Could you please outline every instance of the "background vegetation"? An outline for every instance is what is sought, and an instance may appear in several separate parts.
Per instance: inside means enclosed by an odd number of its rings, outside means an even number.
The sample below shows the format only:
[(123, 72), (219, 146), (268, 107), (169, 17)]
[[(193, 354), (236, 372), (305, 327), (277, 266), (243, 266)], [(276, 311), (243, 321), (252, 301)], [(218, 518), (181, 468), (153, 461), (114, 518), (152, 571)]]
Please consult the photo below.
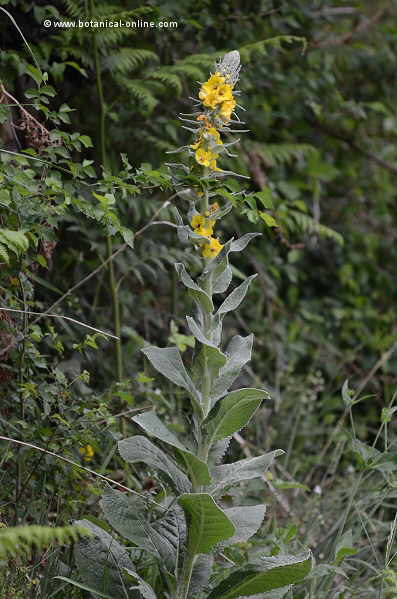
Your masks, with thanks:
[[(46, 1), (0, 0), (0, 113), (1, 159), (0, 170), (0, 386), (1, 475), (0, 514), (4, 527), (26, 524), (65, 526), (81, 516), (99, 515), (98, 500), (104, 483), (89, 470), (149, 494), (157, 490), (149, 471), (125, 469), (115, 449), (119, 436), (137, 431), (129, 416), (152, 402), (178, 432), (182, 407), (173, 389), (162, 386), (139, 352), (145, 342), (192, 351), (184, 317), (188, 310), (171, 265), (182, 255), (194, 266), (197, 256), (178, 242), (173, 228), (161, 223), (174, 220), (172, 205), (184, 205), (181, 199), (165, 202), (173, 194), (165, 153), (190, 140), (177, 115), (190, 110), (190, 101), (220, 53), (239, 48), (243, 65), (240, 86), (249, 133), (242, 137), (237, 156), (224, 167), (251, 177), (241, 184), (247, 192), (262, 192), (236, 202), (236, 210), (224, 220), (223, 240), (252, 231), (262, 232), (235, 270), (237, 277), (260, 272), (235, 320), (228, 320), (229, 334), (255, 332), (253, 361), (240, 376), (240, 384), (268, 388), (274, 401), (265, 403), (248, 429), (233, 438), (232, 455), (253, 455), (279, 447), (286, 451), (267, 478), (267, 494), (253, 482), (241, 489), (246, 498), (267, 503), (269, 515), (255, 543), (270, 553), (280, 546), (309, 546), (323, 570), (293, 597), (397, 597), (397, 586), (393, 555), (396, 490), (396, 428), (393, 404), (396, 388), (396, 220), (397, 132), (395, 71), (397, 2), (254, 0), (147, 2), (84, 0)], [(1, 596), (8, 599), (38, 597), (84, 597), (84, 591), (67, 589), (54, 576), (68, 570), (70, 552), (50, 546), (43, 554), (40, 543), (28, 558), (5, 556), (0, 573)], [(43, 28), (42, 20), (115, 19), (178, 21), (178, 28), (144, 29)], [(234, 180), (225, 180), (225, 193), (239, 189)], [(243, 561), (250, 544), (231, 558)], [(8, 440), (39, 446), (40, 450)]]

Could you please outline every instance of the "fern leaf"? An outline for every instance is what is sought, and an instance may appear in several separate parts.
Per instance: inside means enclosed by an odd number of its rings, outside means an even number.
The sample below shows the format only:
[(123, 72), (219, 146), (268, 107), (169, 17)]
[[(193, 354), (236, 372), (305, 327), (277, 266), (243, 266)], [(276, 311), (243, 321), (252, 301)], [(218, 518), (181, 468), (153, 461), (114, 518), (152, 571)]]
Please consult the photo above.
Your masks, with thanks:
[(169, 72), (182, 75), (190, 79), (201, 81), (205, 80), (206, 77), (203, 71), (196, 66), (192, 64), (186, 63), (180, 63), (176, 64), (169, 68)]
[(135, 98), (149, 113), (153, 110), (157, 103), (157, 100), (142, 80), (133, 80), (135, 81), (122, 80), (133, 98)]
[(85, 0), (64, 0), (64, 3), (68, 16), (75, 18), (81, 17), (85, 15), (85, 8), (86, 4)]
[(307, 46), (307, 42), (305, 38), (292, 35), (282, 35), (270, 38), (245, 45), (239, 48), (239, 50), (242, 61), (248, 62), (256, 56), (263, 56), (267, 54), (267, 45), (278, 50), (283, 50), (283, 43), (290, 44), (297, 42), (302, 44), (302, 52), (304, 52)]
[(343, 245), (344, 241), (342, 236), (337, 232), (330, 228), (318, 222), (308, 215), (304, 214), (301, 212), (291, 210), (289, 214), (294, 220), (303, 233), (315, 234), (323, 238), (328, 238), (333, 240), (340, 245)]
[(284, 163), (289, 164), (293, 161), (317, 152), (314, 146), (307, 144), (291, 144), (287, 143), (273, 144), (263, 144), (254, 143), (249, 144), (249, 148), (255, 151), (262, 159), (268, 167), (273, 167)]
[(145, 75), (147, 79), (152, 79), (160, 81), (168, 90), (171, 89), (175, 90), (178, 95), (182, 93), (182, 85), (180, 79), (176, 74), (164, 69), (157, 69), (159, 70), (149, 72)]
[(147, 61), (158, 61), (158, 57), (154, 52), (145, 49), (121, 48), (121, 49), (108, 55), (104, 61), (105, 68), (106, 68), (112, 71), (118, 71), (124, 73), (135, 69)]
[(9, 264), (9, 255), (5, 246), (0, 243), (0, 262), (5, 262), (3, 263)]
[(81, 536), (91, 534), (85, 528), (73, 525), (62, 527), (38, 526), (23, 526), (11, 528), (0, 528), (0, 559), (7, 559), (19, 555), (30, 555), (33, 548), (37, 549), (41, 549), (54, 542), (60, 544), (64, 544), (78, 540)]

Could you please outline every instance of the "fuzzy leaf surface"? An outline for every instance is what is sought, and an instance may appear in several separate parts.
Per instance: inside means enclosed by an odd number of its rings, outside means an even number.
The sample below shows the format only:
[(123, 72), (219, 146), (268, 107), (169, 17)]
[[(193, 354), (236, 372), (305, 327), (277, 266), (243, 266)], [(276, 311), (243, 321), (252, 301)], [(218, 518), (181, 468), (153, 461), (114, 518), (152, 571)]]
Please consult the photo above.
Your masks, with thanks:
[(257, 478), (263, 475), (273, 463), (274, 459), (285, 452), (282, 450), (275, 450), (258, 457), (247, 458), (230, 464), (215, 466), (212, 471), (212, 475), (214, 482), (211, 487), (210, 492), (215, 494), (220, 492), (225, 488), (246, 480)]
[(199, 398), (199, 394), (187, 372), (183, 363), (179, 350), (175, 347), (160, 348), (153, 346), (148, 346), (141, 350), (151, 363), (154, 368), (173, 383), (186, 389), (197, 401)]
[(196, 284), (187, 272), (185, 266), (181, 263), (176, 263), (175, 268), (179, 277), (181, 281), (188, 289), (191, 296), (198, 305), (202, 308), (204, 312), (213, 312), (213, 303), (210, 297), (200, 286)]
[(109, 488), (105, 492), (100, 503), (106, 519), (112, 527), (124, 537), (134, 543), (140, 548), (162, 559), (170, 572), (174, 569), (179, 549), (180, 542), (178, 524), (174, 513), (170, 510), (167, 515), (153, 523), (148, 522), (145, 518), (146, 505), (143, 499), (135, 497), (130, 497), (126, 494)]
[(220, 369), (219, 374), (214, 383), (212, 393), (213, 402), (220, 398), (229, 388), (233, 383), (239, 374), (243, 366), (251, 359), (251, 355), (253, 342), (253, 336), (251, 333), (248, 337), (242, 337), (237, 335), (232, 338), (227, 347), (225, 353), (227, 357), (225, 365)]
[(225, 513), (235, 527), (236, 533), (228, 540), (222, 543), (223, 546), (230, 545), (236, 543), (248, 541), (259, 529), (263, 521), (266, 511), (266, 506), (261, 504), (260, 505), (235, 507), (225, 509)]
[(209, 595), (207, 599), (234, 599), (266, 592), (300, 582), (308, 575), (311, 569), (312, 561), (311, 554), (300, 557), (290, 556), (280, 556), (264, 559), (263, 564), (250, 566), (235, 572), (230, 576), (219, 584)]
[(192, 482), (198, 485), (208, 485), (211, 481), (210, 475), (207, 464), (191, 453), (163, 423), (158, 417), (155, 412), (151, 410), (138, 415), (131, 419), (143, 428), (146, 432), (180, 451), (183, 461), (189, 472)]
[(211, 419), (211, 412), (206, 427), (208, 436), (211, 444), (216, 441), (224, 438), (238, 431), (247, 424), (263, 400), (269, 397), (267, 392), (259, 389), (249, 388), (243, 388), (232, 392), (218, 402), (215, 413)]
[(130, 463), (143, 462), (152, 468), (157, 469), (165, 473), (176, 488), (180, 493), (184, 493), (190, 491), (191, 485), (188, 478), (164, 452), (157, 447), (145, 437), (137, 435), (119, 441), (118, 446), (120, 454), (126, 461)]
[(235, 310), (239, 307), (240, 304), (243, 300), (247, 292), (249, 286), (253, 279), (254, 279), (258, 276), (255, 274), (249, 277), (229, 294), (221, 305), (218, 309), (216, 315), (219, 316)]
[(216, 544), (227, 539), (235, 534), (235, 527), (227, 517), (222, 509), (218, 507), (214, 500), (209, 494), (203, 493), (191, 493), (182, 495), (178, 500), (184, 511), (187, 519), (188, 527), (188, 538), (187, 545), (188, 551), (191, 555), (202, 554), (208, 554)]
[(75, 546), (75, 555), (77, 568), (83, 583), (92, 589), (101, 593), (108, 594), (113, 597), (122, 597), (134, 599), (135, 595), (133, 592), (126, 592), (126, 581), (122, 573), (123, 568), (133, 569), (133, 565), (125, 548), (120, 545), (115, 539), (100, 527), (87, 520), (82, 520), (75, 523), (93, 532), (92, 536), (81, 539)]

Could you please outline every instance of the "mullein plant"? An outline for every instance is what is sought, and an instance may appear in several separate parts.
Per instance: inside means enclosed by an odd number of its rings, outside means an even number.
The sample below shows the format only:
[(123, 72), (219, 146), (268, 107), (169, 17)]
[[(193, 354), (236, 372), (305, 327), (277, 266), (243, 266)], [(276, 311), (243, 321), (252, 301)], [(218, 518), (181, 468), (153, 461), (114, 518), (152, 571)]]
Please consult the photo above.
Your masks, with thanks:
[(143, 433), (118, 441), (119, 454), (130, 464), (144, 463), (162, 490), (154, 495), (124, 492), (108, 487), (100, 504), (107, 523), (119, 535), (118, 539), (102, 527), (85, 520), (78, 522), (93, 533), (78, 542), (75, 555), (81, 582), (75, 584), (90, 591), (93, 597), (129, 598), (230, 599), (253, 595), (274, 598), (286, 597), (294, 584), (304, 580), (311, 568), (311, 554), (293, 556), (279, 553), (273, 557), (258, 555), (241, 568), (226, 558), (224, 552), (233, 544), (247, 542), (260, 528), (265, 517), (266, 505), (223, 507), (222, 499), (233, 486), (242, 488), (245, 481), (262, 477), (282, 450), (222, 465), (222, 460), (232, 436), (248, 423), (268, 393), (261, 389), (252, 388), (230, 389), (245, 364), (250, 360), (253, 337), (236, 335), (222, 349), (222, 329), (224, 316), (237, 309), (255, 275), (247, 278), (221, 301), (214, 299), (227, 292), (232, 280), (232, 270), (228, 260), (231, 254), (242, 251), (258, 233), (250, 233), (222, 244), (214, 233), (216, 224), (232, 207), (232, 202), (220, 207), (215, 200), (220, 177), (231, 174), (218, 166), (232, 143), (225, 143), (224, 136), (240, 123), (235, 113), (240, 60), (236, 50), (227, 54), (215, 65), (214, 72), (201, 86), (193, 114), (182, 116), (187, 128), (195, 134), (192, 143), (178, 150), (190, 153), (190, 165), (170, 164), (177, 195), (191, 200), (186, 222), (176, 211), (178, 233), (181, 240), (194, 245), (202, 256), (202, 272), (194, 281), (183, 263), (174, 264), (178, 275), (195, 305), (195, 315), (186, 317), (187, 324), (196, 341), (195, 352), (190, 365), (185, 364), (177, 347), (145, 346), (142, 351), (155, 370), (181, 389), (189, 434), (183, 437), (170, 430), (153, 408), (132, 418)]

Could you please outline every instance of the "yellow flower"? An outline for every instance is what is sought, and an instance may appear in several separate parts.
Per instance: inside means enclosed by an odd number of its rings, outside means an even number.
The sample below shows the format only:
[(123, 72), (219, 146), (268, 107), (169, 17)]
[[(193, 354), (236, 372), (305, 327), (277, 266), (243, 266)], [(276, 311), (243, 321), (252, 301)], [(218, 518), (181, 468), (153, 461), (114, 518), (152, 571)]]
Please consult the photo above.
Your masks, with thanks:
[(221, 250), (223, 246), (219, 241), (217, 238), (211, 237), (209, 243), (206, 243), (202, 250), (202, 255), (204, 258), (208, 258), (210, 259), (214, 258), (218, 255)]
[(197, 150), (199, 147), (201, 143), (201, 139), (199, 138), (194, 144), (190, 144), (190, 148), (194, 149), (192, 150)]
[(214, 138), (216, 144), (221, 145), (224, 143), (221, 141), (220, 134), (215, 128), (216, 127), (210, 127), (206, 132)]
[(94, 450), (91, 445), (87, 444), (86, 446), (80, 448), (79, 451), (82, 456), (83, 456), (84, 461), (89, 462), (91, 461), (94, 455)]
[(195, 214), (192, 218), (191, 225), (195, 233), (202, 236), (209, 237), (212, 235), (214, 226), (216, 221), (214, 219), (210, 219), (200, 214)]
[(217, 90), (220, 87), (225, 84), (225, 77), (218, 72), (217, 72), (211, 76), (204, 84), (202, 84), (199, 96), (201, 100), (202, 99), (201, 95), (205, 96), (212, 92)]
[(219, 103), (226, 101), (230, 101), (234, 99), (233, 98), (232, 87), (228, 84), (224, 84), (226, 85), (223, 85), (217, 89), (217, 94)]
[(231, 116), (232, 113), (236, 105), (236, 102), (233, 97), (231, 100), (227, 100), (223, 102), (221, 107), (220, 109), (220, 113), (221, 117), (225, 120), (230, 120)]
[(216, 159), (212, 159), (209, 164), (209, 166), (211, 170), (219, 171), (221, 170), (218, 166), (217, 168)]
[(199, 96), (205, 106), (210, 108), (215, 110), (216, 106), (220, 103), (220, 101), (218, 97), (217, 92), (211, 92), (207, 94), (207, 92), (204, 96), (202, 92), (201, 93), (200, 91)]
[(218, 157), (218, 154), (214, 154), (214, 153), (208, 150), (202, 149), (204, 148), (200, 148), (196, 150), (195, 155), (196, 161), (201, 165), (207, 167), (209, 167), (214, 160)]

